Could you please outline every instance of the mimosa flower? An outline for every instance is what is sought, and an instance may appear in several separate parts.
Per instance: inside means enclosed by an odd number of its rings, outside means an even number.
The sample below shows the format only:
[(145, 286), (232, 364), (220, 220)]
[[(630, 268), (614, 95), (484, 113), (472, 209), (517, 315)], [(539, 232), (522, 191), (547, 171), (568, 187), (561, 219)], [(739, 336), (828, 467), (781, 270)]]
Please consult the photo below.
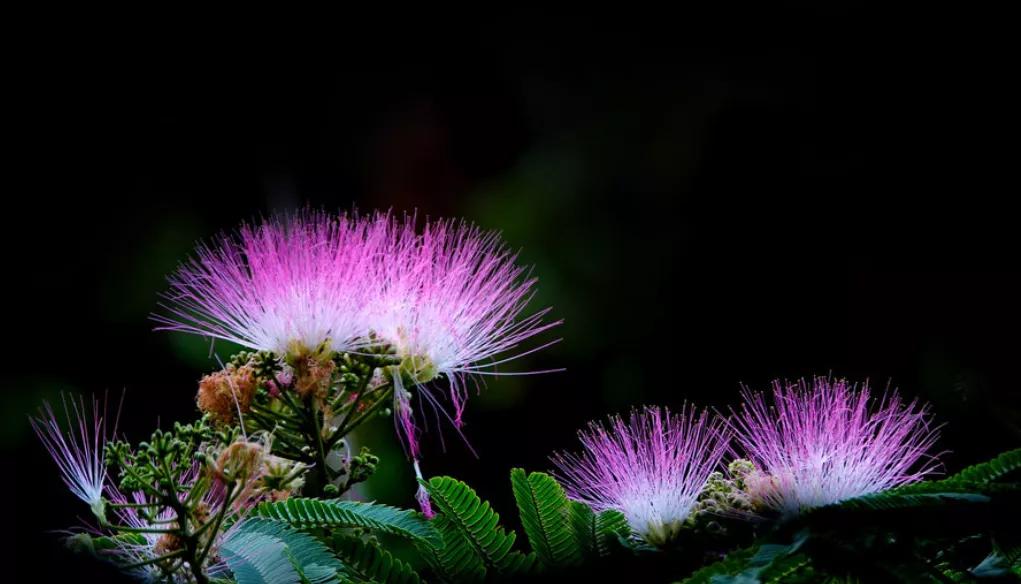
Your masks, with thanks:
[[(506, 248), (497, 233), (484, 231), (468, 223), (451, 221), (427, 222), (420, 235), (416, 234), (413, 218), (386, 220), (384, 260), (377, 264), (379, 285), (370, 304), (370, 320), (373, 335), (392, 346), (402, 360), (400, 374), (422, 390), (425, 384), (441, 376), (449, 383), (454, 425), (460, 425), (468, 392), (468, 379), (477, 375), (514, 375), (540, 372), (504, 372), (496, 370), (498, 366), (545, 347), (555, 341), (527, 350), (513, 352), (522, 342), (561, 323), (543, 321), (547, 308), (519, 319), (534, 293), (535, 278), (529, 277), (527, 269), (516, 264), (516, 255)], [(397, 410), (408, 408), (401, 391), (396, 391)], [(438, 405), (435, 397), (426, 390), (417, 392), (431, 404)]]
[(623, 513), (633, 531), (651, 545), (663, 545), (674, 538), (691, 512), (710, 475), (718, 466), (728, 448), (728, 440), (722, 420), (686, 406), (678, 415), (654, 406), (634, 411), (627, 422), (619, 416), (612, 416), (607, 424), (594, 422), (578, 433), (584, 449), (581, 454), (558, 453), (551, 458), (558, 469), (555, 473), (570, 498), (585, 503), (598, 512), (614, 508)]
[(784, 384), (774, 382), (771, 401), (759, 393), (743, 390), (744, 405), (731, 421), (744, 454), (757, 468), (745, 480), (752, 503), (790, 516), (805, 509), (821, 506), (915, 482), (936, 471), (939, 465), (935, 457), (928, 454), (939, 436), (927, 408), (916, 401), (905, 403), (894, 390), (876, 400), (872, 399), (867, 383), (858, 388), (841, 379), (816, 377), (810, 385), (804, 381)]
[(88, 405), (83, 397), (76, 400), (62, 396), (65, 426), (64, 428), (49, 403), (44, 403), (38, 418), (30, 418), (30, 422), (36, 434), (58, 466), (64, 482), (74, 495), (89, 505), (97, 516), (103, 517), (103, 491), (107, 476), (104, 458), (104, 448), (108, 437), (105, 412), (101, 411), (98, 401), (94, 397)]
[(370, 288), (365, 279), (372, 271), (370, 264), (377, 260), (371, 221), (353, 216), (306, 211), (288, 216), (281, 216), (257, 225), (243, 225), (236, 235), (224, 234), (211, 244), (199, 246), (196, 258), (183, 265), (169, 279), (170, 291), (163, 295), (165, 314), (152, 316), (162, 330), (176, 330), (230, 341), (255, 350), (268, 350), (280, 355), (313, 351), (322, 346), (341, 352), (362, 345), (367, 328), (364, 319), (366, 294)]

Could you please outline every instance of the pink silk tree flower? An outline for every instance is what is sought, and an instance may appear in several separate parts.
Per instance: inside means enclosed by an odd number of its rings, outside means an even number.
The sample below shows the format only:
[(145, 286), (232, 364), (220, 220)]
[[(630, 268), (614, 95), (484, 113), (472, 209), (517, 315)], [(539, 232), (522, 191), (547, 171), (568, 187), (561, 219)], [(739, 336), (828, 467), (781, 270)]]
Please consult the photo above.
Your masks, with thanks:
[[(395, 423), (410, 459), (418, 461), (419, 451), (411, 390), (460, 428), (469, 383), (483, 375), (521, 375), (541, 372), (502, 372), (496, 367), (557, 342), (515, 351), (523, 341), (561, 323), (542, 321), (549, 308), (519, 319), (532, 297), (535, 283), (497, 235), (461, 221), (427, 221), (419, 234), (414, 215), (400, 219), (386, 212), (364, 217), (305, 212), (242, 228), (237, 235), (227, 235), (199, 248), (197, 258), (180, 267), (170, 279), (170, 289), (161, 305), (168, 314), (153, 316), (162, 329), (199, 334), (290, 357), (321, 353), (321, 348), (354, 352), (376, 344), (391, 347), (400, 364), (388, 368), (387, 375), (393, 383)], [(446, 412), (429, 384), (442, 376), (447, 380), (453, 413)]]
[(938, 428), (934, 427), (927, 408), (916, 401), (905, 403), (895, 391), (888, 392), (874, 403), (867, 383), (858, 388), (841, 379), (816, 377), (810, 385), (804, 381), (783, 384), (775, 380), (771, 400), (746, 388), (742, 392), (744, 403), (739, 413), (733, 413), (731, 423), (744, 454), (757, 468), (745, 480), (752, 504), (789, 516), (806, 509), (821, 506), (915, 482), (936, 471), (940, 465), (935, 457), (928, 454), (938, 437)]
[(97, 517), (102, 518), (104, 513), (103, 495), (107, 474), (104, 458), (104, 448), (108, 438), (105, 414), (94, 397), (88, 405), (83, 397), (76, 401), (61, 395), (66, 426), (62, 425), (49, 403), (44, 403), (38, 418), (30, 418), (30, 423), (37, 436), (58, 466), (64, 483), (75, 496), (89, 505)]
[(372, 221), (357, 216), (335, 215), (314, 211), (305, 211), (286, 216), (280, 216), (256, 225), (243, 225), (237, 234), (223, 234), (211, 244), (198, 246), (196, 258), (184, 264), (169, 278), (170, 290), (164, 294), (161, 306), (168, 314), (153, 316), (160, 330), (174, 330), (226, 340), (256, 350), (268, 350), (280, 355), (316, 350), (319, 346), (343, 352), (364, 345), (366, 331), (365, 302), (373, 286), (365, 278), (373, 272), (371, 265), (378, 260)]
[(584, 449), (581, 454), (557, 453), (550, 458), (558, 470), (554, 473), (570, 498), (585, 503), (598, 512), (614, 508), (624, 514), (633, 531), (649, 544), (661, 546), (674, 539), (693, 508), (710, 475), (717, 467), (728, 450), (729, 441), (724, 421), (704, 411), (697, 413), (694, 408), (686, 406), (677, 415), (664, 408), (650, 407), (633, 411), (628, 422), (618, 416), (612, 416), (607, 424), (593, 422), (578, 434)]
[[(528, 350), (513, 351), (524, 341), (561, 323), (542, 321), (549, 308), (519, 318), (534, 294), (535, 278), (529, 277), (527, 268), (516, 265), (516, 254), (509, 251), (496, 232), (486, 232), (471, 224), (447, 220), (427, 221), (419, 235), (415, 228), (415, 217), (378, 216), (374, 232), (381, 233), (385, 243), (376, 266), (376, 287), (368, 310), (372, 337), (390, 345), (401, 362), (390, 375), (394, 386), (394, 411), (398, 434), (415, 468), (415, 475), (421, 480), (420, 455), (411, 389), (415, 389), (420, 403), (427, 403), (436, 411), (444, 413), (459, 430), (470, 383), (485, 375), (523, 375), (543, 372), (501, 372), (496, 367), (553, 344), (556, 340)], [(449, 414), (433, 391), (432, 382), (445, 377), (453, 410)], [(431, 515), (428, 493), (420, 486), (417, 497), (424, 514)]]
[[(521, 342), (561, 323), (542, 321), (549, 308), (518, 319), (533, 295), (536, 279), (528, 276), (528, 269), (516, 265), (516, 255), (507, 249), (496, 232), (485, 232), (469, 223), (450, 221), (427, 222), (420, 235), (415, 233), (414, 218), (386, 218), (385, 260), (377, 263), (379, 286), (374, 295), (369, 313), (372, 333), (392, 346), (402, 360), (401, 375), (419, 387), (441, 376), (448, 380), (455, 425), (460, 425), (468, 389), (468, 380), (479, 375), (517, 375), (543, 372), (503, 372), (495, 370), (498, 366), (553, 344), (556, 340), (528, 350), (520, 351), (501, 359), (496, 358), (517, 348)], [(428, 391), (420, 391), (421, 395), (433, 405), (439, 404)], [(403, 392), (395, 391), (399, 401)]]

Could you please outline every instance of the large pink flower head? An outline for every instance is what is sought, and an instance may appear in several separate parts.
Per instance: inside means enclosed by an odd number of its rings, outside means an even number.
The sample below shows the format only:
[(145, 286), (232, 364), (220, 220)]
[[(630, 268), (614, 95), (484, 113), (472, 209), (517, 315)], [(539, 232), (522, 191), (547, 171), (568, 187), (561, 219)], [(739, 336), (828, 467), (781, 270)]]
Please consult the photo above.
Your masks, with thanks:
[(365, 277), (373, 272), (371, 263), (377, 260), (373, 222), (353, 215), (336, 215), (313, 211), (304, 211), (292, 215), (280, 216), (257, 225), (243, 225), (237, 234), (224, 234), (211, 244), (199, 246), (196, 258), (183, 265), (169, 279), (170, 291), (163, 295), (166, 315), (153, 315), (160, 329), (188, 332), (230, 341), (255, 350), (268, 350), (283, 355), (296, 350), (317, 348), (325, 343), (327, 348), (342, 351), (361, 346), (367, 329), (365, 305), (370, 287)]
[(83, 398), (76, 400), (62, 396), (63, 410), (66, 425), (61, 423), (49, 403), (44, 403), (38, 418), (30, 418), (30, 422), (36, 434), (58, 466), (64, 483), (75, 496), (89, 505), (98, 518), (104, 516), (103, 492), (107, 477), (104, 455), (105, 444), (109, 437), (104, 408), (100, 408), (99, 402), (94, 397), (88, 405)]
[[(436, 404), (424, 385), (441, 376), (447, 379), (454, 408), (453, 422), (460, 424), (467, 392), (468, 379), (474, 376), (520, 374), (496, 371), (496, 367), (549, 344), (496, 359), (515, 349), (523, 341), (561, 323), (542, 321), (549, 308), (519, 319), (532, 296), (536, 279), (528, 277), (528, 270), (516, 264), (516, 255), (505, 246), (497, 233), (484, 231), (469, 223), (442, 220), (427, 222), (420, 234), (415, 231), (414, 218), (399, 219), (387, 217), (381, 220), (385, 225), (385, 247), (376, 266), (378, 286), (370, 303), (369, 318), (373, 334), (393, 347), (401, 361), (401, 376), (395, 376), (395, 383), (402, 384), (402, 376), (421, 389), (420, 395)], [(402, 419), (412, 457), (417, 454), (410, 418)], [(401, 386), (396, 391), (398, 416), (409, 409), (402, 401), (405, 394)]]
[(783, 384), (774, 382), (771, 400), (746, 388), (743, 392), (744, 403), (739, 413), (734, 414), (732, 421), (742, 452), (757, 468), (745, 480), (753, 503), (786, 515), (918, 481), (938, 468), (937, 460), (928, 453), (939, 436), (927, 408), (916, 401), (905, 403), (895, 391), (890, 391), (873, 403), (867, 383), (857, 388), (844, 380), (817, 376), (810, 385), (804, 381)]
[(623, 513), (633, 531), (650, 544), (663, 545), (675, 537), (694, 506), (710, 475), (728, 450), (728, 437), (721, 419), (685, 406), (678, 415), (655, 406), (633, 411), (628, 422), (617, 416), (611, 417), (606, 425), (594, 422), (578, 433), (584, 449), (581, 454), (558, 453), (550, 457), (558, 469), (555, 473), (570, 498), (586, 503), (596, 511), (614, 509)]

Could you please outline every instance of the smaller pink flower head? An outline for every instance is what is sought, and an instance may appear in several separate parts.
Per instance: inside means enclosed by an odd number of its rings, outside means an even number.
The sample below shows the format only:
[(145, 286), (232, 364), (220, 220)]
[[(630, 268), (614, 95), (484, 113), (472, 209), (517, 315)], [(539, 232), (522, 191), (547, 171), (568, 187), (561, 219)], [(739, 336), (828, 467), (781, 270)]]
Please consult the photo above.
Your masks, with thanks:
[(561, 323), (542, 321), (549, 308), (518, 319), (534, 293), (535, 278), (529, 277), (527, 268), (516, 265), (516, 255), (507, 249), (496, 232), (485, 232), (470, 223), (445, 220), (426, 222), (421, 234), (416, 234), (413, 217), (402, 220), (387, 217), (385, 260), (377, 264), (379, 288), (371, 304), (371, 328), (378, 336), (395, 347), (399, 356), (414, 360), (428, 379), (442, 374), (450, 380), (457, 413), (465, 396), (464, 377), (474, 375), (508, 375), (494, 370), (497, 366), (552, 344), (518, 352), (500, 360), (492, 359), (515, 349), (523, 341)]
[[(525, 340), (558, 325), (560, 321), (542, 322), (548, 308), (519, 319), (532, 297), (536, 280), (529, 277), (527, 269), (516, 265), (516, 255), (507, 249), (497, 233), (484, 231), (469, 223), (443, 220), (426, 222), (420, 234), (415, 230), (415, 217), (380, 216), (373, 231), (385, 241), (373, 280), (377, 283), (368, 313), (372, 333), (392, 346), (402, 360), (401, 371), (412, 380), (424, 402), (443, 409), (426, 384), (440, 376), (447, 378), (454, 410), (452, 421), (459, 427), (467, 394), (468, 379), (478, 375), (513, 375), (526, 373), (495, 371), (496, 367), (556, 342), (498, 357), (514, 351)], [(395, 397), (399, 427), (410, 455), (417, 458), (417, 444), (408, 395), (398, 379)]]
[(270, 350), (282, 355), (297, 347), (315, 348), (328, 340), (330, 348), (343, 351), (360, 346), (367, 331), (364, 308), (369, 288), (365, 279), (372, 271), (370, 264), (377, 259), (371, 221), (357, 216), (335, 215), (314, 211), (306, 211), (286, 216), (280, 216), (257, 225), (243, 225), (236, 235), (224, 234), (211, 244), (199, 246), (196, 258), (183, 265), (169, 279), (170, 287), (161, 304), (168, 314), (153, 316), (160, 330), (175, 330), (227, 340), (255, 350)]
[(107, 475), (104, 459), (104, 449), (108, 437), (105, 415), (95, 397), (88, 405), (82, 397), (78, 401), (61, 395), (67, 428), (63, 427), (49, 403), (44, 403), (38, 418), (30, 418), (30, 423), (37, 436), (58, 466), (64, 483), (77, 498), (90, 505), (97, 514), (101, 516), (103, 507), (102, 498)]
[(686, 406), (677, 415), (655, 406), (633, 411), (627, 423), (618, 416), (610, 417), (608, 424), (593, 422), (578, 434), (584, 448), (582, 454), (556, 453), (551, 458), (558, 470), (554, 472), (570, 498), (585, 503), (598, 512), (613, 508), (623, 513), (633, 531), (650, 544), (661, 545), (675, 537), (694, 506), (710, 475), (728, 450), (728, 437), (722, 419)]
[(915, 482), (936, 471), (939, 465), (935, 457), (928, 454), (939, 436), (927, 408), (916, 401), (904, 403), (895, 391), (890, 391), (873, 404), (867, 383), (858, 388), (841, 379), (816, 377), (810, 385), (804, 381), (782, 384), (775, 380), (771, 400), (746, 388), (742, 392), (744, 402), (740, 412), (733, 415), (731, 423), (744, 454), (757, 468), (745, 481), (753, 502), (786, 515)]

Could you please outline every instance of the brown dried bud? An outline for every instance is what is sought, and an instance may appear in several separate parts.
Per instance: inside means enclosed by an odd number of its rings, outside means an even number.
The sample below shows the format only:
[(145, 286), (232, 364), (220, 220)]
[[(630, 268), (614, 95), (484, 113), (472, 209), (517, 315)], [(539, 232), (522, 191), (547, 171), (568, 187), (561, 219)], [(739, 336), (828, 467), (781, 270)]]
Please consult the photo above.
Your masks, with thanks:
[(294, 389), (303, 399), (313, 395), (317, 397), (324, 397), (329, 389), (336, 365), (332, 360), (313, 357), (308, 357), (300, 360), (295, 366), (294, 379)]
[(267, 497), (269, 501), (275, 502), (287, 500), (291, 495), (291, 490), (272, 490), (267, 493)]
[(182, 545), (182, 540), (176, 535), (171, 533), (167, 533), (160, 536), (153, 547), (153, 553), (157, 556), (161, 556), (181, 549)]
[(239, 368), (228, 364), (223, 370), (207, 375), (201, 379), (197, 396), (197, 403), (200, 410), (210, 414), (218, 421), (229, 424), (234, 422), (239, 410), (243, 413), (249, 410), (258, 385), (255, 373), (251, 366), (246, 365)]
[(193, 512), (193, 516), (196, 522), (200, 525), (205, 524), (209, 520), (211, 513), (208, 505), (202, 501), (196, 504)]

